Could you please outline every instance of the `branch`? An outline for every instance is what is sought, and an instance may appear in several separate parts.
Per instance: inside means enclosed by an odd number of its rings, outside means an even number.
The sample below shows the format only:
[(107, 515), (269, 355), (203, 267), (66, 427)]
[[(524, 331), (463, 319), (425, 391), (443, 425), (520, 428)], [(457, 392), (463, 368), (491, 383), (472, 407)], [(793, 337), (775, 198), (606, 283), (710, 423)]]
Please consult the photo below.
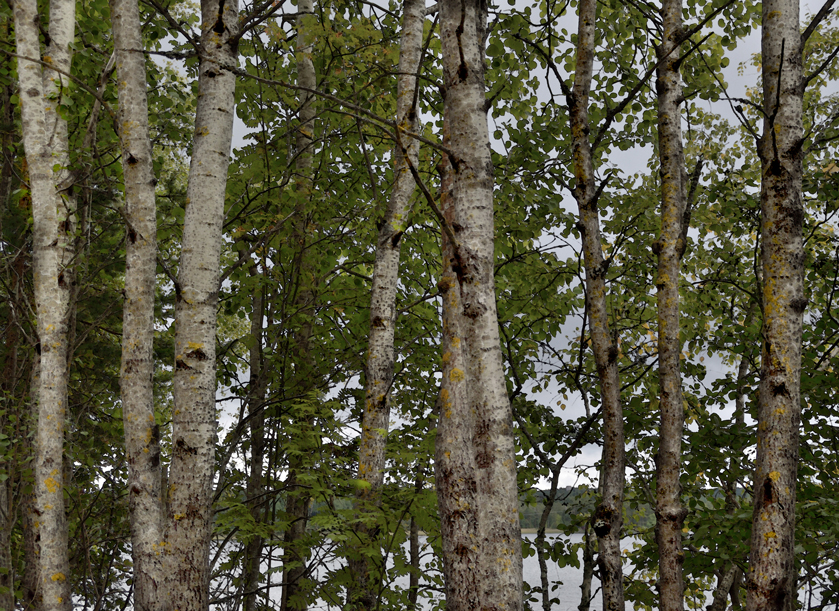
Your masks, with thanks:
[(220, 289), (225, 280), (239, 267), (260, 247), (279, 231), (287, 220), (293, 216), (296, 212), (291, 213), (271, 227), (262, 237), (255, 242), (251, 248), (244, 252), (240, 253), (238, 260), (228, 268), (220, 278), (218, 285)]
[(830, 12), (836, 0), (825, 0), (825, 2), (821, 8), (811, 21), (801, 36), (801, 47), (803, 48), (806, 42), (820, 24), (827, 16)]
[(193, 37), (192, 34), (184, 29), (182, 23), (176, 21), (169, 11), (167, 7), (162, 6), (157, 0), (144, 0), (163, 16), (172, 28), (185, 37), (185, 38), (195, 49), (200, 56), (202, 49), (200, 40)]
[[(222, 68), (244, 78), (249, 78), (261, 83), (309, 93), (313, 95), (333, 102), (357, 114), (346, 112), (344, 113), (358, 118), (380, 129), (389, 135), (393, 140), (398, 142), (398, 138), (395, 132), (400, 131), (409, 137), (449, 155), (454, 155), (451, 151), (442, 145), (416, 133), (401, 129), (396, 122), (382, 117), (364, 108), (346, 100), (319, 90), (289, 83), (289, 82), (256, 76), (237, 66), (221, 65)], [(393, 131), (385, 128), (390, 127)], [(366, 118), (357, 115), (364, 115)]]
[[(592, 151), (597, 148), (605, 136), (606, 131), (614, 120), (638, 94), (663, 62), (684, 42), (696, 33), (723, 10), (733, 4), (738, 0), (729, 0), (724, 4), (720, 6), (695, 25), (682, 33), (677, 42), (668, 53), (659, 58), (657, 62), (647, 70), (636, 85), (616, 107), (608, 112), (606, 118), (597, 135), (592, 146)], [(700, 45), (705, 39), (697, 43), (685, 54), (680, 57), (679, 62)]]
[(837, 46), (830, 54), (820, 66), (810, 75), (804, 78), (804, 87), (806, 87), (811, 81), (817, 77), (826, 69), (836, 56), (839, 51), (839, 46)]

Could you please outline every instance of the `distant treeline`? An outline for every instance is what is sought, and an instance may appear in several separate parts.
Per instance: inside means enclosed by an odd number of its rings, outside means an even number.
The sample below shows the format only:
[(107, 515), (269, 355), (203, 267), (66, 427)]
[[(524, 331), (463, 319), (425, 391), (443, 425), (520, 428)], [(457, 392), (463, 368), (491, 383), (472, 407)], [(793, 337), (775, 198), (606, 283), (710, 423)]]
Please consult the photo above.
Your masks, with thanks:
[[(548, 517), (546, 529), (570, 532), (582, 531), (586, 521), (591, 518), (597, 499), (596, 491), (586, 487), (567, 487), (558, 489), (555, 500)], [(538, 529), (549, 490), (533, 490), (521, 497), (520, 509), (521, 529)], [(654, 526), (655, 519), (653, 509), (645, 504), (631, 508), (625, 505), (624, 529), (633, 531), (645, 530)]]

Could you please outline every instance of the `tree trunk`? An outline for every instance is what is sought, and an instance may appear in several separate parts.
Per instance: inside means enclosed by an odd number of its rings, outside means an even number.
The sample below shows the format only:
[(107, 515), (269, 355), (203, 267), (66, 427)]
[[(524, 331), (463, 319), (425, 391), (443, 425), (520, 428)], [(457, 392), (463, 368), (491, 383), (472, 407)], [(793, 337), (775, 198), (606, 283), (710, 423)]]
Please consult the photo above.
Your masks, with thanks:
[(591, 591), (594, 568), (594, 538), (592, 535), (591, 524), (587, 522), (585, 526), (584, 536), (583, 561), (583, 579), (580, 586), (581, 592), (581, 601), (577, 611), (589, 611), (591, 602), (593, 597)]
[(187, 199), (176, 301), (176, 329), (172, 457), (169, 476), (167, 538), (168, 563), (167, 572), (171, 607), (180, 611), (206, 611), (208, 604), (209, 572), (209, 549), (212, 530), (212, 485), (215, 454), (215, 361), (216, 355), (215, 336), (225, 192), (232, 135), (235, 77), (225, 66), (237, 66), (238, 3), (234, 0), (202, 0), (202, 55), (199, 60), (199, 77), (193, 151), (188, 178)]
[[(292, 240), (299, 246), (295, 265), (297, 276), (297, 294), (294, 300), (299, 322), (293, 340), (295, 355), (292, 392), (307, 401), (312, 399), (311, 392), (316, 386), (314, 379), (315, 374), (310, 343), (315, 302), (315, 275), (312, 259), (313, 255), (308, 242), (312, 212), (311, 201), (314, 193), (312, 175), (313, 156), (312, 147), (314, 135), (316, 111), (313, 94), (303, 90), (299, 94), (299, 114), (300, 124), (295, 135), (295, 188), (297, 201)], [(308, 607), (304, 579), (307, 573), (308, 552), (304, 538), (307, 530), (310, 497), (306, 488), (298, 484), (298, 476), (304, 467), (303, 456), (293, 455), (289, 460), (285, 511), (291, 521), (284, 538), (284, 554), (283, 591), (280, 611), (305, 611)], [(312, 0), (299, 0), (296, 24), (295, 60), (297, 65), (297, 85), (310, 90), (317, 88), (317, 78), (312, 57), (313, 51), (314, 4)]]
[[(445, 89), (444, 138), (450, 168), (446, 186), (453, 221), (446, 224), (457, 244), (449, 244), (448, 277), (460, 293), (448, 291), (442, 307), (448, 311), (449, 345), (462, 343), (461, 366), (447, 366), (449, 381), (465, 387), (449, 394), (447, 410), (465, 420), (464, 434), (471, 429), (471, 460), (459, 461), (469, 482), (474, 472), (477, 504), (477, 539), (470, 545), (478, 553), (465, 555), (463, 560), (475, 559), (474, 578), (481, 589), (475, 595), (482, 606), (514, 611), (522, 608), (522, 566), (514, 438), (511, 413), (501, 355), (494, 282), (493, 170), (486, 113), (484, 43), (486, 32), (487, 4), (481, 0), (444, 0), (440, 3), (442, 56)], [(447, 566), (464, 561), (450, 557), (452, 552), (465, 553), (464, 548), (453, 548), (444, 541), (444, 550), (448, 552)], [(452, 520), (452, 510), (461, 509), (447, 499), (442, 520)], [(453, 602), (455, 608), (467, 608), (472, 596)], [(446, 574), (447, 590), (454, 575)], [(453, 420), (441, 413), (440, 422)], [(474, 423), (465, 415), (474, 411)]]
[(763, 340), (758, 407), (758, 429), (753, 521), (748, 582), (747, 610), (752, 611), (781, 611), (795, 595), (794, 527), (800, 415), (800, 374), (803, 314), (807, 303), (803, 289), (804, 256), (802, 230), (804, 218), (802, 199), (802, 108), (803, 90), (801, 41), (798, 0), (765, 0), (762, 6), (763, 133), (758, 143), (758, 153), (762, 164), (761, 205)]
[[(441, 527), (441, 543), (444, 568), (446, 606), (451, 611), (469, 611), (480, 608), (480, 600), (478, 568), (480, 549), (478, 519), (477, 471), (472, 447), (475, 419), (469, 403), (468, 381), (464, 373), (466, 368), (461, 320), (458, 311), (462, 302), (461, 288), (454, 270), (457, 258), (453, 244), (444, 231), (442, 238), (442, 252), (443, 266), (440, 280), (438, 284), (443, 302), (442, 323), (442, 376), (435, 450), (435, 478)], [(442, 185), (441, 210), (449, 223), (454, 222), (454, 212), (449, 194), (451, 187), (451, 172), (445, 159), (441, 163)]]
[(575, 84), (568, 100), (571, 124), (575, 179), (574, 195), (579, 207), (580, 222), (578, 226), (582, 236), (586, 276), (586, 289), (593, 349), (600, 383), (604, 425), (604, 440), (601, 476), (602, 499), (595, 512), (593, 526), (599, 542), (598, 561), (602, 585), (603, 605), (605, 611), (624, 611), (623, 580), (620, 543), (624, 481), (624, 442), (623, 421), (618, 370), (618, 349), (612, 340), (609, 328), (605, 279), (609, 263), (603, 259), (594, 171), (589, 133), (588, 108), (594, 58), (596, 6), (596, 0), (580, 0)]
[[(396, 302), (401, 238), (407, 226), (412, 196), (416, 187), (409, 165), (418, 166), (418, 141), (402, 137), (394, 146), (394, 182), (384, 220), (379, 232), (371, 293), (369, 344), (367, 359), (365, 404), (360, 441), (358, 477), (370, 485), (358, 491), (355, 508), (361, 519), (357, 528), (361, 548), (376, 546), (375, 512), (381, 503), (381, 490), (384, 478), (386, 434), (389, 426), (390, 398), (394, 369), (394, 336), (396, 320)], [(417, 73), (421, 56), (424, 18), (424, 0), (404, 0), (397, 96), (396, 122), (403, 131), (417, 132), (418, 116), (415, 105), (417, 84)], [(351, 605), (355, 608), (373, 610), (376, 604), (376, 585), (367, 554), (363, 553), (349, 563), (357, 591), (351, 593)]]
[[(40, 359), (40, 375), (33, 378), (38, 380), (38, 420), (35, 469), (36, 479), (35, 489), (40, 541), (40, 577), (39, 590), (44, 610), (69, 611), (72, 606), (69, 584), (68, 536), (64, 498), (63, 456), (67, 402), (68, 364), (67, 360), (72, 280), (70, 266), (73, 256), (71, 235), (74, 212), (70, 198), (59, 192), (56, 184), (60, 177), (52, 168), (58, 164), (66, 174), (68, 145), (66, 123), (55, 110), (63, 86), (68, 82), (55, 71), (44, 72), (40, 64), (22, 58), (41, 59), (38, 25), (37, 3), (30, 0), (14, 2), (17, 50), (20, 56), (18, 74), (20, 84), (23, 140), (29, 171), (33, 216), (33, 264)], [(66, 0), (53, 0), (50, 7), (49, 44), (46, 57), (48, 62), (67, 72), (70, 68), (70, 44), (74, 38), (75, 4)]]
[(163, 593), (164, 574), (160, 555), (164, 525), (162, 516), (159, 429), (155, 421), (153, 389), (154, 359), (153, 353), (156, 252), (155, 184), (148, 120), (147, 88), (139, 8), (136, 0), (112, 0), (111, 9), (116, 58), (123, 169), (125, 188), (125, 216), (127, 227), (121, 378), (121, 395), (129, 473), (128, 479), (134, 585), (134, 608), (138, 611), (158, 611)]
[[(264, 512), (265, 501), (264, 496), (263, 469), (265, 449), (265, 439), (264, 428), (265, 422), (264, 405), (267, 382), (267, 376), (263, 369), (263, 328), (264, 308), (263, 289), (260, 285), (255, 290), (252, 300), (251, 329), (251, 345), (249, 354), (250, 374), (248, 397), (248, 414), (251, 437), (251, 456), (246, 494), (250, 514), (255, 526), (261, 523)], [(243, 607), (244, 611), (256, 611), (258, 596), (256, 592), (261, 574), (260, 566), (263, 542), (260, 536), (252, 534), (246, 546), (244, 565), (244, 582), (243, 587), (245, 594)], [(251, 267), (251, 276), (259, 274), (255, 265)]]
[(662, 43), (656, 50), (661, 62), (657, 69), (658, 130), (661, 185), (661, 233), (652, 250), (658, 254), (657, 296), (658, 330), (658, 360), (660, 395), (659, 449), (656, 457), (657, 473), (656, 507), (656, 538), (659, 554), (659, 606), (662, 611), (683, 611), (684, 605), (682, 526), (687, 512), (680, 500), (681, 443), (684, 423), (684, 415), (680, 368), (681, 346), (680, 338), (679, 283), (681, 258), (685, 248), (686, 233), (683, 229), (687, 208), (685, 163), (682, 144), (680, 105), (683, 99), (679, 70), (682, 4), (681, 0), (664, 0), (661, 10), (663, 28)]

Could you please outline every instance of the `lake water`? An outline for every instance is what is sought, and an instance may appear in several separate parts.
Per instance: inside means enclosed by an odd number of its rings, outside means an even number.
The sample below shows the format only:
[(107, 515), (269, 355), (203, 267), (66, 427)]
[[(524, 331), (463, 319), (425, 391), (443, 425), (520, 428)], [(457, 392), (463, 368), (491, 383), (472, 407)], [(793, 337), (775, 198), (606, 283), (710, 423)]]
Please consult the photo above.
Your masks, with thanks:
[[(560, 602), (553, 605), (553, 611), (576, 611), (580, 603), (581, 597), (580, 587), (583, 575), (582, 566), (582, 550), (579, 551), (580, 569), (573, 566), (559, 567), (555, 562), (547, 561), (548, 577), (552, 586), (561, 582), (557, 589), (551, 593), (551, 598), (558, 598)], [(534, 588), (540, 586), (540, 572), (538, 558), (535, 554), (523, 559), (523, 580)], [(602, 598), (599, 588), (599, 579), (592, 577), (592, 593), (595, 594), (590, 606), (590, 611), (603, 611)], [(442, 598), (442, 593), (434, 592), (432, 598), (419, 598), (421, 609), (430, 610), (436, 606), (434, 602)], [(570, 535), (552, 534), (546, 535), (549, 541), (556, 537), (562, 537), (570, 543), (582, 543), (583, 535), (579, 533)], [(335, 611), (336, 607), (328, 605), (324, 600), (309, 608), (315, 611)], [(409, 585), (409, 578), (405, 576), (393, 581), (392, 588), (407, 589)], [(634, 540), (625, 538), (623, 547), (630, 547)], [(541, 593), (538, 602), (531, 605), (536, 609), (541, 609)], [(522, 536), (531, 541), (535, 540), (535, 534), (526, 534)], [(421, 548), (426, 542), (425, 537), (420, 537)], [(633, 607), (628, 602), (626, 606), (627, 611), (631, 611)]]

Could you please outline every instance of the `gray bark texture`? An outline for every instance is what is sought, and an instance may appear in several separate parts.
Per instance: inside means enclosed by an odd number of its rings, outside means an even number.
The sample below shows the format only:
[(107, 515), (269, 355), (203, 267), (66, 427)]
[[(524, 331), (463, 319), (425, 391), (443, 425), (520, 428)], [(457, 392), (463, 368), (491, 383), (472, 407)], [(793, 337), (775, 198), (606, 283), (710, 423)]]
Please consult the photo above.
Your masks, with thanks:
[[(28, 166), (33, 215), (33, 263), (38, 337), (40, 352), (40, 375), (32, 376), (37, 382), (38, 417), (35, 466), (37, 527), (40, 545), (38, 594), (44, 610), (69, 611), (72, 605), (69, 584), (68, 536), (64, 497), (63, 453), (68, 402), (67, 392), (70, 309), (73, 278), (69, 266), (73, 257), (72, 230), (74, 207), (69, 197), (59, 192), (57, 184), (65, 173), (68, 162), (67, 126), (56, 111), (62, 88), (62, 78), (56, 71), (44, 70), (40, 64), (22, 58), (41, 59), (39, 37), (37, 3), (31, 0), (18, 0), (14, 5), (17, 52), (21, 57), (18, 62), (23, 140)], [(52, 0), (50, 7), (50, 44), (45, 55), (47, 62), (66, 72), (70, 70), (70, 48), (75, 28), (75, 4), (70, 0)], [(58, 173), (52, 169), (56, 164), (62, 168)]]
[[(478, 601), (482, 607), (516, 611), (522, 608), (522, 567), (513, 424), (502, 362), (495, 296), (494, 273), (493, 172), (486, 111), (484, 39), (486, 34), (487, 5), (483, 0), (443, 0), (440, 4), (440, 22), (445, 99), (444, 112), (444, 141), (449, 168), (445, 188), (453, 219), (446, 224), (456, 242), (446, 264), (450, 266), (460, 298), (448, 288), (442, 306), (448, 311), (449, 345), (462, 345), (462, 366), (448, 370), (449, 381), (464, 381), (464, 392), (449, 393), (450, 411), (468, 422), (468, 412), (474, 413), (471, 443), (473, 460), (464, 461), (464, 476), (475, 477), (478, 522), (473, 555), (460, 548), (452, 548), (444, 541), (444, 561), (448, 567), (474, 558)], [(440, 518), (452, 520), (451, 504)], [(469, 608), (466, 600), (453, 602), (456, 608)], [(441, 406), (440, 423), (446, 418), (446, 406)], [(446, 574), (447, 590), (454, 576)]]
[(164, 524), (162, 511), (159, 430), (155, 421), (153, 389), (154, 361), (153, 353), (156, 258), (156, 227), (155, 184), (148, 120), (147, 88), (138, 0), (111, 0), (111, 10), (115, 49), (119, 104), (119, 124), (125, 189), (124, 196), (124, 213), (127, 225), (121, 376), (121, 390), (126, 448), (129, 469), (128, 480), (134, 586), (133, 600), (136, 611), (156, 611), (161, 605), (164, 576), (162, 561)]
[(758, 431), (754, 494), (754, 508), (746, 607), (750, 611), (780, 611), (795, 598), (794, 526), (800, 416), (800, 392), (802, 321), (807, 302), (803, 288), (804, 255), (802, 230), (804, 218), (802, 198), (802, 118), (803, 90), (801, 41), (798, 0), (765, 0), (762, 6), (763, 133), (758, 143), (758, 153), (762, 164), (761, 211), (763, 338), (760, 384), (758, 395)]
[(209, 548), (212, 529), (212, 485), (215, 456), (215, 399), (216, 317), (225, 192), (233, 126), (235, 75), (224, 66), (237, 66), (238, 3), (234, 0), (201, 0), (202, 30), (198, 90), (193, 150), (188, 179), (187, 198), (176, 300), (176, 318), (174, 404), (172, 423), (172, 456), (169, 476), (167, 534), (167, 586), (171, 607), (180, 611), (205, 611), (208, 607), (209, 568)]
[(680, 103), (683, 99), (679, 69), (682, 5), (682, 0), (665, 0), (660, 11), (663, 27), (662, 43), (656, 48), (661, 61), (657, 69), (658, 132), (661, 186), (661, 231), (653, 250), (658, 254), (657, 297), (658, 331), (658, 358), (660, 401), (659, 449), (656, 457), (657, 475), (656, 504), (656, 538), (659, 554), (659, 608), (663, 611), (682, 611), (684, 607), (682, 528), (686, 512), (680, 501), (681, 444), (684, 422), (684, 415), (680, 368), (681, 357), (679, 283), (681, 258), (684, 250), (683, 226), (687, 204), (685, 163), (682, 144)]
[[(454, 246), (444, 231), (442, 238), (443, 268), (438, 286), (443, 300), (442, 373), (435, 451), (435, 478), (441, 527), (442, 553), (444, 565), (446, 603), (450, 611), (469, 611), (480, 608), (480, 577), (478, 573), (480, 549), (478, 516), (477, 471), (472, 447), (475, 425), (475, 415), (469, 407), (469, 390), (465, 372), (466, 368), (460, 309), (462, 301), (461, 288), (454, 270), (457, 259)], [(451, 172), (445, 159), (441, 162), (442, 186), (441, 208), (447, 222), (452, 223), (455, 217), (450, 195)]]
[(586, 296), (588, 305), (592, 344), (600, 384), (604, 426), (604, 439), (601, 475), (602, 498), (593, 518), (593, 526), (599, 542), (598, 561), (602, 586), (603, 606), (605, 611), (624, 611), (623, 579), (620, 544), (625, 467), (623, 421), (618, 370), (618, 349), (612, 340), (609, 327), (605, 278), (609, 262), (604, 260), (601, 242), (597, 196), (589, 132), (588, 108), (593, 67), (595, 42), (596, 0), (580, 0), (576, 69), (573, 89), (569, 98), (575, 179), (574, 196), (578, 204), (580, 220), (578, 227), (582, 236), (586, 277)]
[[(394, 372), (394, 338), (396, 319), (396, 301), (401, 239), (408, 223), (412, 196), (416, 187), (409, 165), (417, 166), (419, 142), (402, 136), (394, 147), (394, 183), (378, 238), (371, 293), (370, 325), (366, 371), (365, 403), (359, 452), (358, 478), (370, 485), (358, 491), (355, 511), (362, 517), (358, 527), (361, 546), (375, 545), (375, 513), (381, 502), (381, 489), (384, 479), (386, 434), (389, 426), (391, 388)], [(404, 0), (397, 95), (396, 122), (402, 131), (417, 132), (418, 116), (415, 106), (418, 70), (421, 56), (424, 18), (424, 0)], [(358, 608), (372, 610), (376, 603), (376, 584), (372, 580), (370, 563), (367, 554), (361, 554), (349, 563), (356, 586), (351, 603)]]

